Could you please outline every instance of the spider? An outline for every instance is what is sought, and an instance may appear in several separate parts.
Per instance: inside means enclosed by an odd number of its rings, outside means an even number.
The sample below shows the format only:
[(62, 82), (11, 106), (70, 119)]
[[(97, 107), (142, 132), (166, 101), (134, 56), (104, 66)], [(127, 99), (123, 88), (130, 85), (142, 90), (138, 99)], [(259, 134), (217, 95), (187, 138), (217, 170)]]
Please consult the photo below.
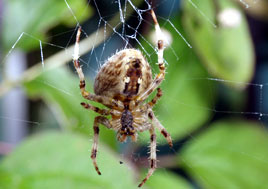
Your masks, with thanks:
[[(158, 62), (159, 72), (153, 80), (152, 77), (151, 67), (139, 50), (133, 49), (125, 49), (118, 52), (109, 58), (106, 62), (100, 69), (95, 79), (94, 86), (95, 95), (85, 90), (86, 85), (83, 72), (79, 62), (79, 43), (81, 31), (81, 27), (78, 28), (75, 45), (73, 59), (74, 66), (78, 74), (80, 81), (80, 88), (82, 96), (86, 99), (100, 103), (107, 107), (109, 109), (101, 109), (90, 104), (82, 102), (81, 104), (84, 108), (95, 111), (101, 115), (94, 118), (94, 136), (91, 157), (94, 166), (98, 174), (101, 175), (96, 160), (98, 146), (99, 128), (100, 123), (109, 129), (114, 129), (117, 133), (117, 139), (121, 142), (126, 141), (127, 137), (131, 137), (132, 141), (137, 141), (137, 132), (142, 132), (149, 129), (150, 135), (150, 167), (146, 176), (138, 186), (139, 188), (146, 182), (156, 169), (156, 140), (155, 127), (159, 130), (166, 139), (170, 147), (173, 147), (171, 136), (166, 130), (155, 116), (152, 108), (163, 94), (159, 86), (163, 80), (165, 75), (165, 65), (163, 60), (164, 44), (164, 39), (155, 14), (151, 8), (151, 13), (154, 23), (157, 36)], [(158, 90), (156, 95), (150, 102), (146, 103), (144, 102), (154, 90)], [(105, 116), (111, 116), (110, 120)]]

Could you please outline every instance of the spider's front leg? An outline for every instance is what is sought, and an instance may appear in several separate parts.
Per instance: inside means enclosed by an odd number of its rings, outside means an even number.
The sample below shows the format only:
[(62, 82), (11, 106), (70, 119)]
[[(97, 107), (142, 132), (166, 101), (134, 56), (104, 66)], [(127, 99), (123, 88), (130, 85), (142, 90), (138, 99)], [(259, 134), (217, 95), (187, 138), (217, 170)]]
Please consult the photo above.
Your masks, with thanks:
[(79, 27), (77, 32), (75, 45), (74, 49), (73, 60), (74, 66), (78, 74), (80, 81), (80, 85), (79, 85), (81, 93), (83, 97), (90, 100), (95, 98), (93, 97), (96, 95), (91, 94), (85, 90), (85, 86), (86, 86), (84, 75), (81, 67), (79, 63), (79, 44), (81, 32), (81, 27)]
[(92, 149), (91, 154), (91, 158), (93, 162), (93, 164), (98, 174), (101, 175), (101, 171), (100, 173), (96, 160), (97, 151), (98, 147), (99, 128), (99, 124), (101, 124), (105, 126), (110, 129), (111, 127), (111, 126), (108, 119), (106, 117), (100, 116), (96, 116), (98, 117), (95, 117), (93, 129), (94, 129), (94, 136)]
[(150, 138), (150, 159), (149, 157), (150, 163), (150, 167), (148, 172), (146, 176), (138, 186), (139, 187), (143, 186), (144, 183), (148, 180), (155, 170), (156, 168), (156, 136), (155, 131), (153, 125), (151, 125), (150, 132), (151, 137)]
[(79, 84), (80, 90), (82, 95), (85, 99), (95, 101), (100, 103), (104, 105), (109, 107), (114, 106), (123, 109), (123, 106), (116, 101), (116, 100), (102, 96), (92, 94), (85, 89), (86, 86), (85, 79), (82, 69), (79, 63), (79, 44), (81, 32), (81, 27), (79, 27), (77, 32), (75, 45), (74, 50), (73, 60), (74, 66), (78, 74), (80, 81), (80, 86)]
[(144, 101), (161, 83), (164, 79), (165, 75), (165, 66), (163, 57), (164, 49), (164, 38), (161, 30), (159, 25), (155, 14), (153, 10), (151, 8), (151, 14), (155, 25), (155, 29), (157, 38), (157, 44), (158, 52), (157, 50), (158, 56), (158, 64), (157, 62), (160, 71), (151, 84), (146, 91), (137, 98), (137, 102), (139, 103)]

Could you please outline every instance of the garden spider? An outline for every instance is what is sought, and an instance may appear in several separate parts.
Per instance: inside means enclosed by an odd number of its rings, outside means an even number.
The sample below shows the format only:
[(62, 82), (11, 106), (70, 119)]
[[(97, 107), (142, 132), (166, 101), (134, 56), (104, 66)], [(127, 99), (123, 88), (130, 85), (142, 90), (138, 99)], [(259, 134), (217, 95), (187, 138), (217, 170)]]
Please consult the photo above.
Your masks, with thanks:
[[(102, 109), (83, 102), (81, 104), (84, 108), (92, 110), (100, 114), (100, 116), (95, 117), (94, 124), (94, 137), (91, 157), (96, 170), (99, 175), (101, 175), (96, 161), (96, 157), (98, 145), (99, 129), (99, 123), (110, 129), (117, 131), (117, 139), (121, 142), (126, 141), (127, 135), (131, 137), (132, 141), (136, 141), (137, 137), (137, 132), (142, 132), (149, 129), (150, 135), (150, 167), (146, 177), (142, 181), (139, 185), (140, 188), (149, 178), (153, 173), (156, 168), (156, 140), (155, 127), (159, 130), (166, 139), (171, 148), (173, 144), (170, 135), (155, 116), (152, 108), (156, 103), (158, 99), (162, 96), (162, 92), (159, 86), (163, 80), (165, 75), (165, 67), (163, 59), (164, 43), (163, 36), (153, 9), (151, 10), (151, 14), (153, 19), (158, 40), (157, 39), (158, 53), (158, 64), (160, 72), (152, 81), (152, 74), (150, 66), (140, 51), (135, 49), (125, 49), (118, 52), (107, 60), (107, 61), (100, 69), (95, 79), (94, 88), (95, 95), (85, 90), (85, 81), (83, 72), (79, 64), (79, 43), (81, 31), (80, 27), (78, 28), (73, 58), (73, 62), (80, 79), (80, 89), (82, 95), (85, 99), (101, 103), (110, 109)], [(157, 90), (157, 94), (149, 103), (143, 103), (156, 88)], [(106, 118), (106, 116), (110, 115), (111, 119)]]

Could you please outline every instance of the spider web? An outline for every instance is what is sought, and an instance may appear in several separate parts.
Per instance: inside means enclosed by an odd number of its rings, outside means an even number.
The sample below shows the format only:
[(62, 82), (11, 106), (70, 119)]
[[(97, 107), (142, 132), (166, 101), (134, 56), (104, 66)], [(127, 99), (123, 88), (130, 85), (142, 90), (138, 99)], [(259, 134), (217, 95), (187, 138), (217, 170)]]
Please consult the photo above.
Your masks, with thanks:
[[(170, 26), (175, 32), (178, 38), (182, 40), (187, 48), (193, 51), (192, 45), (175, 25), (171, 20), (173, 14), (178, 8), (178, 3), (174, 0), (167, 0), (151, 5), (149, 1), (145, 0), (137, 7), (132, 0), (116, 1), (111, 1), (109, 5), (113, 7), (112, 11), (103, 10), (100, 3), (95, 0), (93, 0), (87, 4), (95, 7), (96, 12), (93, 32), (87, 30), (87, 27), (82, 27), (82, 36), (85, 40), (89, 39), (91, 40), (87, 47), (80, 43), (80, 53), (83, 54), (80, 59), (80, 63), (83, 67), (84, 73), (93, 79), (98, 70), (108, 57), (122, 49), (129, 48), (137, 48), (141, 50), (152, 65), (157, 54), (157, 50), (154, 43), (146, 38), (142, 32), (143, 23), (153, 27), (150, 16), (149, 9), (160, 9), (160, 7), (168, 7), (167, 14), (163, 14), (164, 16), (157, 14), (158, 20), (164, 28)], [(209, 76), (202, 78), (187, 78), (188, 81), (197, 81), (201, 83), (227, 85), (231, 84), (239, 86), (246, 87), (248, 91), (255, 91), (258, 96), (253, 96), (256, 103), (243, 111), (239, 108), (224, 106), (200, 106), (193, 103), (185, 102), (181, 99), (172, 98), (171, 100), (180, 105), (180, 108), (187, 107), (192, 109), (201, 110), (212, 112), (215, 116), (220, 115), (237, 117), (239, 115), (247, 119), (252, 119), (256, 120), (266, 128), (268, 113), (264, 108), (264, 101), (267, 101), (264, 91), (267, 91), (268, 83), (258, 83), (257, 80), (251, 83), (247, 83), (221, 79)], [(72, 44), (76, 35), (77, 27), (82, 25), (76, 14), (77, 14), (69, 4), (68, 0), (64, 0), (66, 6), (75, 21), (77, 25), (75, 29), (67, 31), (70, 35), (65, 45), (60, 45), (56, 43), (47, 42), (23, 31), (10, 49), (7, 54), (3, 56), (3, 64), (8, 65), (4, 71), (12, 80), (16, 80), (22, 75), (26, 68), (22, 68), (14, 71), (14, 66), (17, 67), (14, 63), (20, 59), (25, 59), (25, 55), (21, 52), (16, 50), (17, 44), (24, 38), (30, 38), (39, 42), (39, 47), (40, 61), (43, 69), (50, 65), (44, 50), (45, 46), (53, 47), (56, 51), (63, 50), (66, 60), (62, 60), (62, 66), (66, 62), (70, 61), (73, 53)], [(6, 131), (12, 137), (17, 138), (12, 140), (20, 140), (25, 134), (25, 128), (29, 124), (35, 127), (42, 125), (48, 126), (50, 124), (37, 121), (27, 120), (27, 111), (24, 115), (14, 114), (14, 109), (6, 108), (6, 112), (2, 112), (0, 118), (4, 124), (9, 125), (15, 124), (20, 126), (14, 127), (17, 131), (12, 130)], [(180, 61), (181, 56), (184, 56), (184, 52), (177, 51), (173, 46), (172, 38), (168, 45), (171, 50), (174, 61), (172, 62), (165, 60), (167, 65), (174, 64), (187, 64)], [(207, 16), (205, 11), (200, 9), (193, 0), (186, 0), (186, 2), (192, 5), (204, 20), (211, 24), (215, 28), (217, 28), (216, 23)], [(2, 101), (3, 107), (11, 107), (10, 101), (15, 101), (11, 94), (14, 93), (15, 97), (21, 96), (22, 99), (17, 100), (23, 102), (26, 98), (21, 91), (13, 91)], [(147, 163), (147, 157), (143, 158), (141, 154), (131, 151), (131, 157), (136, 158), (135, 162), (141, 161), (143, 165)], [(73, 96), (80, 95), (54, 86), (47, 82), (46, 84), (69, 96)], [(242, 0), (238, 0), (245, 8), (249, 8), (254, 4), (259, 2), (255, 0), (250, 4)], [(60, 38), (66, 33), (65, 31), (49, 36), (52, 38)], [(169, 107), (162, 104), (163, 111), (170, 112)], [(187, 136), (191, 138), (196, 139), (194, 134), (188, 132)], [(114, 24), (113, 20), (116, 14), (119, 18)], [(125, 151), (123, 146), (121, 155), (124, 157)], [(175, 150), (166, 153), (171, 154), (177, 153)], [(245, 155), (257, 158), (249, 153)], [(135, 20), (132, 24), (128, 20)], [(157, 69), (153, 69), (154, 73), (157, 73)], [(145, 46), (149, 46), (149, 52)], [(16, 104), (21, 104), (20, 102), (13, 102)], [(22, 108), (28, 105), (22, 104)], [(189, 167), (193, 166), (187, 162)], [(18, 136), (13, 136), (16, 132)], [(204, 181), (206, 179), (201, 176)], [(88, 53), (83, 52), (88, 51)]]

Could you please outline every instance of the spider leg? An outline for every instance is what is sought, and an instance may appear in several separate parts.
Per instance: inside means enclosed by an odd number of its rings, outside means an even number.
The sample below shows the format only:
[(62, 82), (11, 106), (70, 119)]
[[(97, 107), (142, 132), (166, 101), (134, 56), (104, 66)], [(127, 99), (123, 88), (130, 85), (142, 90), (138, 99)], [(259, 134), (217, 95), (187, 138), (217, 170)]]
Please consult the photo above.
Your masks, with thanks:
[(161, 30), (159, 25), (155, 14), (152, 8), (151, 10), (151, 14), (155, 25), (155, 29), (157, 38), (157, 43), (158, 53), (157, 51), (158, 57), (158, 64), (157, 62), (160, 71), (146, 91), (137, 98), (137, 102), (139, 103), (144, 101), (161, 83), (164, 79), (165, 75), (165, 66), (163, 57), (164, 49), (164, 38)]
[(117, 101), (113, 99), (101, 96), (92, 94), (85, 89), (86, 86), (85, 79), (82, 69), (79, 63), (79, 44), (81, 32), (81, 27), (79, 27), (77, 32), (75, 45), (74, 50), (73, 60), (74, 66), (78, 74), (80, 81), (80, 86), (79, 84), (80, 90), (82, 95), (85, 99), (98, 102), (104, 105), (109, 107), (114, 106), (118, 107), (123, 109), (123, 105), (119, 104), (118, 101)]
[(118, 133), (117, 136), (117, 140), (121, 142), (125, 142), (127, 138), (127, 135), (125, 134), (122, 135)]
[(101, 175), (101, 171), (100, 173), (96, 160), (97, 151), (98, 147), (99, 128), (99, 125), (100, 123), (108, 128), (111, 128), (111, 126), (108, 119), (106, 117), (100, 116), (96, 116), (98, 117), (95, 117), (93, 129), (94, 129), (94, 136), (92, 149), (91, 154), (91, 158), (93, 162), (93, 164), (98, 174)]
[(109, 115), (110, 113), (110, 111), (105, 109), (101, 109), (90, 104), (89, 104), (82, 102), (81, 104), (85, 109), (89, 109), (95, 111), (95, 112), (100, 114), (103, 115)]
[(172, 140), (170, 135), (164, 127), (160, 122), (155, 116), (152, 110), (150, 110), (148, 116), (152, 121), (153, 125), (156, 126), (161, 133), (166, 139), (170, 147), (174, 147), (173, 146)]
[(160, 98), (162, 96), (162, 92), (161, 88), (157, 88), (157, 93), (156, 96), (147, 104), (151, 107), (149, 108), (152, 108)]
[(140, 187), (148, 180), (155, 170), (156, 168), (156, 136), (155, 131), (153, 125), (152, 125), (149, 131), (150, 131), (150, 136), (151, 134), (150, 140), (151, 138), (150, 145), (150, 159), (149, 157), (150, 163), (150, 167), (146, 176), (138, 186), (139, 187)]

